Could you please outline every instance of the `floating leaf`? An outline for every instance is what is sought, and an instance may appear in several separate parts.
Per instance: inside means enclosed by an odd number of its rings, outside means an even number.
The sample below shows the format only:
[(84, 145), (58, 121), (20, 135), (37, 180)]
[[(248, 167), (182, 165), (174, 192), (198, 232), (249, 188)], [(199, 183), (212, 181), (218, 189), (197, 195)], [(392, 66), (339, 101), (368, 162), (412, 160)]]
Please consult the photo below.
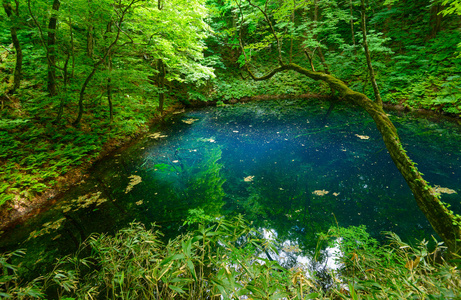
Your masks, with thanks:
[(156, 132), (147, 136), (150, 138), (159, 139), (159, 138), (163, 138), (167, 137), (167, 135), (163, 135), (159, 132)]
[(314, 194), (318, 196), (323, 196), (329, 193), (329, 191), (323, 190), (316, 190), (313, 192), (311, 193)]
[[(54, 232), (60, 228), (66, 219), (65, 217), (64, 217), (52, 222), (48, 222), (42, 225), (43, 228), (40, 230), (36, 230), (30, 233), (28, 240), (36, 238)], [(59, 238), (59, 236), (58, 236), (54, 238)]]
[(95, 203), (97, 207), (108, 200), (104, 198), (100, 198), (101, 192), (97, 192), (95, 193), (89, 193), (85, 195), (81, 196), (62, 206), (63, 212), (65, 213), (71, 211), (76, 211), (80, 209), (89, 207), (91, 205)]
[(125, 195), (126, 194), (132, 190), (134, 186), (142, 182), (142, 178), (140, 176), (136, 175), (130, 175), (132, 176), (127, 177), (131, 179), (125, 191)]
[(213, 139), (215, 138), (202, 138), (198, 140), (200, 141), (213, 143), (217, 142)]
[(458, 193), (455, 190), (444, 187), (443, 187), (436, 185), (435, 185), (434, 189), (436, 193), (440, 193), (451, 194)]
[(181, 121), (187, 124), (191, 124), (199, 120), (197, 119), (189, 118), (191, 119), (186, 119)]
[(354, 135), (360, 138), (360, 139), (365, 140), (369, 139), (371, 137), (363, 135), (356, 134)]
[(252, 182), (253, 181), (255, 176), (248, 176), (244, 178), (244, 181), (247, 182)]

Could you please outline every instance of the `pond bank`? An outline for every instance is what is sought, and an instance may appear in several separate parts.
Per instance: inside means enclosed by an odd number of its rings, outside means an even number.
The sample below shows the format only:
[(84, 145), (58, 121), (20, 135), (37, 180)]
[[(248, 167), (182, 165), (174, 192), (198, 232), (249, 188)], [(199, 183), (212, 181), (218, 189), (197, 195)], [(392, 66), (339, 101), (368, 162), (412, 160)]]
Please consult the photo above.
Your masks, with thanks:
[[(18, 201), (8, 207), (4, 206), (0, 212), (0, 232), (21, 223), (29, 218), (43, 211), (48, 206), (54, 203), (70, 188), (85, 179), (88, 175), (88, 171), (94, 163), (104, 158), (114, 151), (128, 146), (147, 133), (141, 129), (135, 136), (127, 136), (122, 140), (111, 140), (104, 145), (103, 150), (99, 153), (98, 157), (88, 162), (84, 162), (80, 167), (73, 169), (57, 179), (57, 184), (32, 200), (22, 199)], [(239, 99), (233, 99), (222, 102), (226, 104), (233, 104), (254, 101), (262, 101), (280, 99), (300, 98), (303, 99), (314, 98), (329, 101), (333, 100), (331, 96), (314, 94), (306, 94), (297, 96), (287, 95), (280, 96), (270, 95), (263, 95), (252, 97), (246, 97)], [(161, 116), (157, 116), (151, 120), (149, 127), (154, 126), (175, 112), (183, 110), (184, 107), (195, 108), (206, 106), (214, 106), (219, 105), (218, 101), (211, 101), (207, 102), (197, 101), (186, 105), (178, 103), (171, 105)], [(411, 110), (412, 114), (429, 118), (432, 120), (446, 119), (459, 125), (461, 121), (459, 118), (442, 115), (429, 110)], [(385, 104), (385, 109), (400, 111), (407, 113), (408, 109), (402, 106), (397, 105)]]
[[(41, 194), (31, 199), (24, 199), (24, 198), (6, 203), (0, 207), (0, 233), (21, 223), (29, 218), (42, 212), (46, 207), (54, 203), (67, 191), (73, 186), (85, 179), (88, 175), (88, 170), (97, 162), (103, 159), (109, 155), (114, 151), (128, 146), (146, 133), (144, 129), (140, 127), (138, 133), (132, 136), (125, 136), (123, 140), (119, 139), (112, 139), (105, 143), (102, 150), (95, 159), (89, 161), (85, 161), (78, 167), (71, 170), (64, 175), (59, 176), (56, 180), (56, 184)], [(165, 109), (163, 113), (152, 118), (148, 125), (149, 128), (160, 122), (176, 111), (184, 109), (184, 105), (180, 103), (175, 103)]]

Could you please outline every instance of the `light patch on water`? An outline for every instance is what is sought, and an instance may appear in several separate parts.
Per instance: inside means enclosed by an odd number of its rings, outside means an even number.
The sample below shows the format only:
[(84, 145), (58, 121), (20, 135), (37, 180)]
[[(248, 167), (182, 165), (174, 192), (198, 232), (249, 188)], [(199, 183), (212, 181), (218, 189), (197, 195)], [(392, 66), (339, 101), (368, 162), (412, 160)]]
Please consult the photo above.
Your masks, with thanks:
[[(285, 265), (289, 262), (290, 256), (296, 256), (296, 262), (294, 266), (291, 266), (291, 269), (302, 269), (306, 278), (315, 279), (308, 266), (317, 265), (314, 262), (314, 258), (308, 256), (302, 255), (302, 252), (297, 243), (289, 240), (285, 240), (281, 244), (280, 250), (277, 253), (273, 251), (267, 251), (259, 256), (259, 258), (277, 261), (280, 265)], [(331, 247), (327, 247), (323, 252), (325, 260), (321, 269), (333, 275), (335, 279), (340, 280), (336, 275), (337, 271), (344, 266), (339, 262), (342, 255), (340, 248), (341, 238), (338, 238)], [(264, 239), (273, 242), (277, 239), (277, 234), (276, 230), (263, 228), (259, 230), (263, 235)], [(263, 264), (265, 263), (262, 259), (259, 263)]]

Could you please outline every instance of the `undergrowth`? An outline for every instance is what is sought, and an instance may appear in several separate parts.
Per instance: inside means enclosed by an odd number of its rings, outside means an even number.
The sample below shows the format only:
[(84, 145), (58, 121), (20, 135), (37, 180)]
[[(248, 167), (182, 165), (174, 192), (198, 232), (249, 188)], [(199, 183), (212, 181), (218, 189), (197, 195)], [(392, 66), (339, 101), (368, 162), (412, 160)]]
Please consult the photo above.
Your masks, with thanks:
[[(86, 115), (80, 127), (73, 127), (70, 123), (75, 114), (71, 112), (65, 116), (70, 120), (64, 120), (58, 124), (54, 122), (56, 109), (51, 114), (43, 111), (40, 106), (17, 100), (26, 98), (19, 95), (15, 98), (19, 109), (2, 111), (2, 119), (0, 123), (0, 206), (11, 200), (31, 199), (52, 187), (60, 187), (61, 183), (57, 182), (58, 177), (80, 166), (92, 161), (102, 153), (104, 146), (110, 143), (116, 145), (121, 143), (127, 139), (147, 130), (149, 122), (158, 114), (154, 102), (149, 102), (139, 97), (131, 96), (129, 101), (122, 101), (117, 96), (114, 100), (114, 109), (116, 113), (111, 123), (108, 117), (108, 109), (97, 102), (88, 105), (87, 109), (92, 111), (91, 115)], [(51, 105), (52, 99), (41, 97), (41, 106)]]
[(444, 260), (442, 254), (444, 250), (442, 243), (437, 243), (435, 249), (430, 251), (425, 240), (415, 247), (404, 243), (393, 233), (387, 233), (389, 242), (383, 246), (369, 236), (364, 226), (347, 228), (335, 227), (320, 236), (319, 242), (328, 241), (339, 246), (338, 262), (342, 267), (337, 271), (330, 270), (329, 278), (333, 278), (332, 284), (326, 286), (317, 272), (300, 265), (287, 269), (266, 253), (277, 253), (277, 241), (265, 239), (240, 216), (232, 219), (215, 219), (195, 213), (186, 222), (192, 231), (165, 242), (157, 226), (147, 230), (142, 224), (133, 223), (113, 236), (95, 233), (84, 242), (77, 253), (63, 258), (59, 258), (52, 271), (25, 284), (21, 279), (20, 265), (11, 263), (13, 257), (23, 255), (22, 250), (0, 255), (0, 295), (7, 298), (24, 299), (229, 299), (455, 299), (461, 287), (461, 278), (457, 266)]

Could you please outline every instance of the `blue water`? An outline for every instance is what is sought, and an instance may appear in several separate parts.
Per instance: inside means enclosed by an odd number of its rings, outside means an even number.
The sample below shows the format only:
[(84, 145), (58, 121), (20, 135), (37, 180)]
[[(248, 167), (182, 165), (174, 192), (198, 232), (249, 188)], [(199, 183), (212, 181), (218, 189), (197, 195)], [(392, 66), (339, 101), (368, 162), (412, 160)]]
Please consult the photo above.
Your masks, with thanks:
[[(130, 147), (100, 162), (93, 167), (88, 177), (49, 209), (9, 232), (4, 233), (0, 240), (1, 250), (26, 247), (28, 259), (35, 262), (38, 256), (45, 261), (74, 250), (80, 242), (94, 232), (113, 232), (136, 220), (146, 224), (157, 223), (170, 235), (180, 232), (189, 210), (199, 208), (212, 217), (242, 213), (258, 227), (276, 230), (279, 239), (296, 241), (304, 250), (312, 249), (317, 241), (317, 233), (327, 231), (330, 226), (345, 226), (365, 224), (374, 238), (383, 239), (382, 231), (394, 231), (408, 242), (436, 235), (418, 208), (410, 190), (390, 158), (380, 135), (371, 119), (361, 110), (339, 105), (325, 118), (329, 105), (315, 100), (279, 100), (200, 109), (177, 114), (153, 129), (149, 134)], [(431, 184), (461, 192), (461, 131), (458, 126), (443, 122), (436, 123), (423, 119), (395, 115), (390, 118), (395, 122), (408, 153)], [(461, 213), (460, 196), (456, 194), (442, 194), (442, 200), (451, 204), (455, 213)]]

